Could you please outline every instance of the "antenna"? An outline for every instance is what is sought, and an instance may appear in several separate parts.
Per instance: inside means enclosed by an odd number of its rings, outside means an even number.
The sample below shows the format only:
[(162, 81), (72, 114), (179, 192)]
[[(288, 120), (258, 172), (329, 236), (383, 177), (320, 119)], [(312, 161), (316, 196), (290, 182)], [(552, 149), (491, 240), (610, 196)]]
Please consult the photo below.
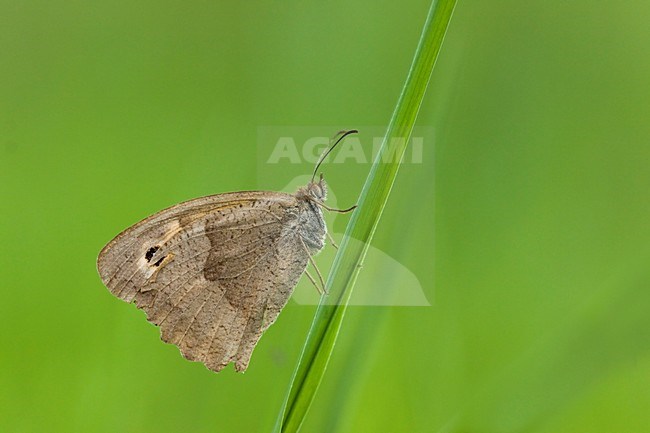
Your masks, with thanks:
[(351, 134), (358, 133), (358, 130), (350, 130), (346, 131), (340, 131), (337, 135), (341, 134), (334, 144), (330, 147), (322, 154), (317, 163), (314, 170), (311, 180), (313, 182), (318, 169), (324, 160), (331, 151), (347, 136)]

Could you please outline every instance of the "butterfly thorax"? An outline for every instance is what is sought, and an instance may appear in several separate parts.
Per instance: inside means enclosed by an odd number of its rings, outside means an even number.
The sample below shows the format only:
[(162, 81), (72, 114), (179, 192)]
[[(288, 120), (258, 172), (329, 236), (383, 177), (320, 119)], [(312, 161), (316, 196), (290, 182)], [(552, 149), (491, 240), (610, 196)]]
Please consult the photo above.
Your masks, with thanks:
[(311, 182), (304, 187), (299, 188), (295, 195), (300, 204), (297, 227), (300, 236), (310, 251), (311, 254), (315, 254), (321, 250), (325, 243), (325, 238), (327, 230), (322, 211), (320, 205), (326, 200), (327, 194), (327, 184), (322, 178), (317, 182)]

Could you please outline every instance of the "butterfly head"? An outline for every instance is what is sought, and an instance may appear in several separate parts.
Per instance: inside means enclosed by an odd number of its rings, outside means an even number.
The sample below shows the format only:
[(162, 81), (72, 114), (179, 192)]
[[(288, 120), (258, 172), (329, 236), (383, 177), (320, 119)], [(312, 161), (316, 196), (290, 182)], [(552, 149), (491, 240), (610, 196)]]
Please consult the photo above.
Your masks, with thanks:
[(328, 189), (327, 184), (323, 178), (322, 173), (318, 181), (310, 181), (306, 186), (299, 189), (297, 194), (309, 200), (312, 200), (320, 203), (324, 202), (327, 198), (327, 193)]

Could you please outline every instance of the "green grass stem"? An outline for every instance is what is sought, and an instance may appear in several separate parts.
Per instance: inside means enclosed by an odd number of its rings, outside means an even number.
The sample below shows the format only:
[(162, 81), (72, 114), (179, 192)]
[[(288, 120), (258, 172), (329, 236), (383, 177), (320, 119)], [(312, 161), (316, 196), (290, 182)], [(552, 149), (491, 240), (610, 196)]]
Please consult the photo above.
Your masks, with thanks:
[[(322, 297), (306, 341), (287, 396), (275, 427), (275, 432), (290, 433), (298, 432), (322, 379), (335, 344), (355, 281), (388, 198), (400, 164), (408, 143), (434, 66), (457, 0), (434, 0), (431, 5), (414, 58), (376, 159), (371, 168), (358, 201), (358, 207), (352, 215), (326, 283), (329, 294)], [(361, 242), (350, 242), (350, 237)]]

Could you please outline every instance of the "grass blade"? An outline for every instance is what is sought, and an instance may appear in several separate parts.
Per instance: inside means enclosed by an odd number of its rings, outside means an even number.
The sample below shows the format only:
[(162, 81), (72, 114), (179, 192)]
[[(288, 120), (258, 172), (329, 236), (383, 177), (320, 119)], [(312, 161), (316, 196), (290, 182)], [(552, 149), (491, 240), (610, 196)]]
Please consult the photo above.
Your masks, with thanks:
[(434, 0), (431, 5), (423, 31), (409, 72), (388, 127), (376, 160), (372, 166), (361, 193), (357, 209), (352, 215), (326, 283), (329, 294), (321, 299), (298, 365), (293, 377), (290, 390), (275, 427), (275, 432), (292, 433), (299, 430), (323, 376), (335, 343), (357, 275), (389, 195), (413, 128), (437, 57), (455, 5), (456, 0)]

